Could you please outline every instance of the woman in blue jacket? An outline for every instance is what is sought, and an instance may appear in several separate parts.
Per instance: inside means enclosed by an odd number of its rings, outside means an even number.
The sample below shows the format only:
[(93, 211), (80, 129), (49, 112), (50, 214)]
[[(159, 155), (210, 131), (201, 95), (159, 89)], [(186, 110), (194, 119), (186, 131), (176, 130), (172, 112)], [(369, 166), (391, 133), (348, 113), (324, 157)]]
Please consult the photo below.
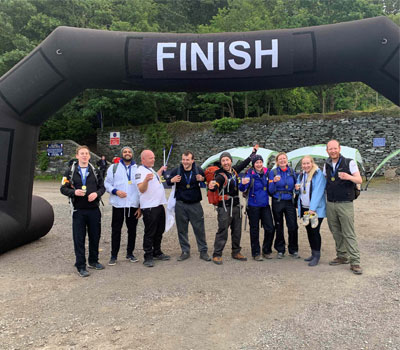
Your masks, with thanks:
[(285, 253), (285, 244), (283, 224), (283, 217), (285, 216), (286, 223), (288, 230), (288, 250), (290, 255), (294, 258), (299, 258), (298, 249), (298, 230), (296, 210), (296, 206), (293, 195), (296, 178), (294, 170), (288, 166), (288, 159), (286, 153), (281, 152), (276, 155), (276, 163), (277, 167), (271, 170), (269, 174), (269, 192), (272, 197), (272, 210), (275, 226), (276, 237), (275, 239), (274, 248), (278, 251), (277, 258), (282, 259)]
[(260, 220), (264, 231), (264, 237), (262, 249), (263, 257), (267, 259), (271, 259), (272, 248), (272, 244), (274, 236), (274, 227), (269, 203), (268, 186), (268, 169), (263, 166), (263, 159), (261, 155), (256, 155), (252, 161), (252, 166), (243, 178), (239, 186), (240, 191), (244, 192), (247, 191), (247, 204), (246, 208), (249, 219), (251, 250), (253, 259), (257, 261), (262, 261), (263, 259), (260, 252), (259, 235)]
[(298, 209), (299, 217), (303, 217), (303, 223), (306, 227), (309, 242), (311, 249), (311, 256), (305, 259), (304, 260), (309, 262), (308, 266), (316, 266), (320, 260), (321, 242), (320, 227), (324, 217), (326, 217), (326, 206), (325, 193), (326, 179), (322, 172), (317, 166), (311, 156), (304, 156), (301, 162), (302, 171), (298, 177), (296, 186), (296, 190), (299, 191), (298, 204)]

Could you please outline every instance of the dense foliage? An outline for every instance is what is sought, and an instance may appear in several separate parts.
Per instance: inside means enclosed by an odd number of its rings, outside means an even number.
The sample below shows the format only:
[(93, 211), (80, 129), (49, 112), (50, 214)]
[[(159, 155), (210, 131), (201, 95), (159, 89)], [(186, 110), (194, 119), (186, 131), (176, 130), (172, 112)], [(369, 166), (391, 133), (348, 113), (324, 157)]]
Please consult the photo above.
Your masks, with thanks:
[[(200, 33), (263, 30), (300, 27), (327, 24), (385, 15), (400, 25), (399, 0), (0, 0), (0, 76), (4, 74), (48, 36), (59, 25), (109, 30), (147, 32), (189, 32)], [(180, 120), (199, 121), (212, 120), (225, 117), (240, 118), (267, 115), (309, 113), (322, 113), (340, 110), (362, 110), (392, 106), (390, 102), (362, 83), (348, 83), (332, 85), (279, 90), (219, 93), (169, 93), (132, 91), (86, 90), (59, 111), (42, 126), (40, 139), (68, 138), (80, 142), (89, 143), (95, 139), (96, 128), (102, 126), (120, 126), (139, 125)]]

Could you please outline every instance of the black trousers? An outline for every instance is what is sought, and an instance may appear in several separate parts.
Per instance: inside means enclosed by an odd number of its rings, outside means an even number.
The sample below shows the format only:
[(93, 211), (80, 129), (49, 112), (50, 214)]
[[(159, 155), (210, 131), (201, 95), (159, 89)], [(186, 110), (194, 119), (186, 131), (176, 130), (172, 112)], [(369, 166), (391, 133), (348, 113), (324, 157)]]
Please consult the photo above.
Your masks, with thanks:
[(101, 234), (101, 213), (99, 208), (94, 208), (90, 209), (78, 209), (73, 211), (72, 226), (73, 238), (76, 261), (75, 265), (78, 270), (86, 268), (85, 248), (86, 230), (88, 231), (89, 248), (89, 253), (88, 260), (89, 264), (94, 264), (98, 262), (99, 243)]
[(250, 206), (247, 208), (247, 212), (249, 220), (250, 232), (250, 238), (252, 257), (260, 255), (259, 232), (260, 224), (260, 220), (262, 226), (264, 230), (264, 237), (262, 251), (265, 254), (270, 254), (272, 251), (272, 246), (274, 235), (274, 228), (272, 216), (271, 211), (269, 205), (265, 207), (258, 207)]
[(149, 260), (153, 259), (153, 256), (162, 254), (161, 247), (162, 236), (165, 230), (165, 219), (166, 221), (165, 210), (162, 204), (160, 206), (152, 208), (142, 209), (144, 225), (145, 226), (144, 231), (143, 243), (144, 257), (145, 260)]
[(285, 253), (285, 244), (286, 246), (284, 235), (283, 221), (285, 216), (286, 223), (288, 230), (288, 242), (289, 240), (288, 249), (289, 253), (292, 254), (295, 252), (298, 252), (298, 227), (297, 222), (296, 209), (292, 201), (293, 200), (282, 200), (278, 201), (275, 197), (272, 200), (272, 210), (275, 223), (275, 228), (276, 236), (275, 240), (274, 247), (278, 252)]
[[(312, 228), (310, 223), (306, 227), (306, 229), (309, 243), (312, 250), (319, 251), (321, 250), (321, 242), (320, 227), (322, 223), (323, 219), (324, 218), (318, 218), (318, 225), (316, 228)], [(310, 210), (307, 208), (301, 207), (301, 217), (303, 217), (304, 213), (304, 212)]]
[(230, 226), (231, 228), (232, 252), (233, 256), (241, 251), (240, 243), (241, 237), (241, 221), (240, 210), (241, 210), (239, 206), (234, 206), (232, 212), (232, 216), (230, 216), (230, 207), (227, 207), (227, 212), (223, 207), (218, 207), (217, 211), (218, 229), (215, 239), (213, 257), (221, 257), (224, 248), (228, 238), (228, 230)]
[(136, 236), (136, 231), (138, 220), (135, 216), (135, 214), (138, 208), (120, 208), (112, 207), (112, 219), (111, 226), (112, 230), (111, 237), (111, 257), (117, 258), (120, 247), (121, 236), (121, 232), (123, 224), (125, 218), (127, 229), (127, 255), (132, 255), (135, 248)]

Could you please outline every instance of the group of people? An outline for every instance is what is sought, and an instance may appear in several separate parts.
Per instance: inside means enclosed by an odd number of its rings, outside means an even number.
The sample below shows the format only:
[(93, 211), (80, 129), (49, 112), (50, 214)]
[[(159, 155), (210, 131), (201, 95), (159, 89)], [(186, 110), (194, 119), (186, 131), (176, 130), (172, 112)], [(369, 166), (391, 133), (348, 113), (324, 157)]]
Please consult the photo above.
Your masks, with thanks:
[[(270, 170), (265, 167), (263, 157), (257, 153), (258, 146), (254, 147), (252, 153), (240, 163), (233, 165), (232, 157), (227, 151), (220, 154), (220, 165), (207, 185), (210, 192), (218, 196), (217, 213), (218, 229), (215, 236), (212, 258), (208, 253), (203, 211), (201, 185), (205, 180), (204, 171), (195, 164), (194, 154), (188, 150), (182, 154), (181, 164), (170, 172), (166, 179), (167, 184), (175, 187), (175, 217), (181, 253), (177, 260), (183, 261), (191, 257), (191, 248), (188, 235), (188, 226), (190, 221), (196, 240), (200, 259), (213, 262), (220, 266), (223, 262), (223, 251), (228, 239), (228, 230), (231, 229), (232, 258), (241, 261), (248, 260), (241, 252), (242, 216), (241, 190), (246, 202), (245, 206), (250, 228), (251, 253), (254, 260), (272, 259), (272, 244), (277, 252), (277, 258), (282, 259), (286, 251), (284, 232), (284, 219), (288, 230), (288, 254), (294, 258), (299, 258), (297, 215), (306, 229), (311, 251), (311, 256), (305, 259), (310, 267), (319, 264), (321, 253), (321, 242), (320, 227), (325, 216), (336, 244), (336, 258), (329, 262), (330, 265), (350, 264), (351, 272), (361, 275), (360, 256), (354, 229), (354, 214), (355, 184), (362, 184), (362, 178), (355, 162), (340, 155), (340, 143), (333, 139), (327, 143), (328, 158), (322, 171), (315, 163), (312, 157), (306, 155), (301, 162), (301, 171), (298, 175), (288, 164), (287, 154), (280, 152), (276, 157), (276, 167)], [(90, 152), (87, 146), (79, 146), (76, 153), (77, 162), (67, 169), (62, 181), (61, 192), (70, 198), (73, 207), (72, 228), (77, 271), (82, 278), (90, 275), (85, 267), (100, 270), (105, 268), (98, 260), (98, 252), (101, 228), (100, 199), (105, 191), (109, 192), (112, 209), (110, 266), (116, 265), (120, 246), (122, 226), (125, 220), (128, 237), (126, 259), (133, 263), (138, 261), (134, 254), (138, 219), (143, 215), (144, 231), (143, 241), (144, 259), (143, 264), (147, 267), (154, 267), (154, 260), (171, 260), (161, 249), (162, 238), (165, 230), (166, 215), (164, 206), (167, 202), (161, 178), (167, 168), (163, 165), (158, 171), (154, 171), (155, 155), (151, 150), (144, 150), (141, 154), (141, 166), (134, 163), (132, 147), (122, 147), (120, 161), (110, 165), (104, 181), (102, 174), (90, 164)], [(85, 256), (85, 245), (86, 229), (89, 237), (89, 253), (87, 266)], [(264, 230), (262, 248), (259, 241), (260, 222)], [(238, 174), (251, 164), (243, 177)]]

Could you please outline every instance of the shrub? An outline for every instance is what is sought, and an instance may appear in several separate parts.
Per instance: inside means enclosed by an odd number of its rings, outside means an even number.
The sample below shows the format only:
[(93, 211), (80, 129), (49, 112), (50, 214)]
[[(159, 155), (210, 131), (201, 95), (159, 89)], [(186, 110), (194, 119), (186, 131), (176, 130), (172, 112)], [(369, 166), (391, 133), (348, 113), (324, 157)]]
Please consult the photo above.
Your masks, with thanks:
[(227, 133), (235, 131), (241, 126), (243, 120), (239, 119), (225, 117), (220, 119), (212, 121), (212, 125), (217, 133)]

